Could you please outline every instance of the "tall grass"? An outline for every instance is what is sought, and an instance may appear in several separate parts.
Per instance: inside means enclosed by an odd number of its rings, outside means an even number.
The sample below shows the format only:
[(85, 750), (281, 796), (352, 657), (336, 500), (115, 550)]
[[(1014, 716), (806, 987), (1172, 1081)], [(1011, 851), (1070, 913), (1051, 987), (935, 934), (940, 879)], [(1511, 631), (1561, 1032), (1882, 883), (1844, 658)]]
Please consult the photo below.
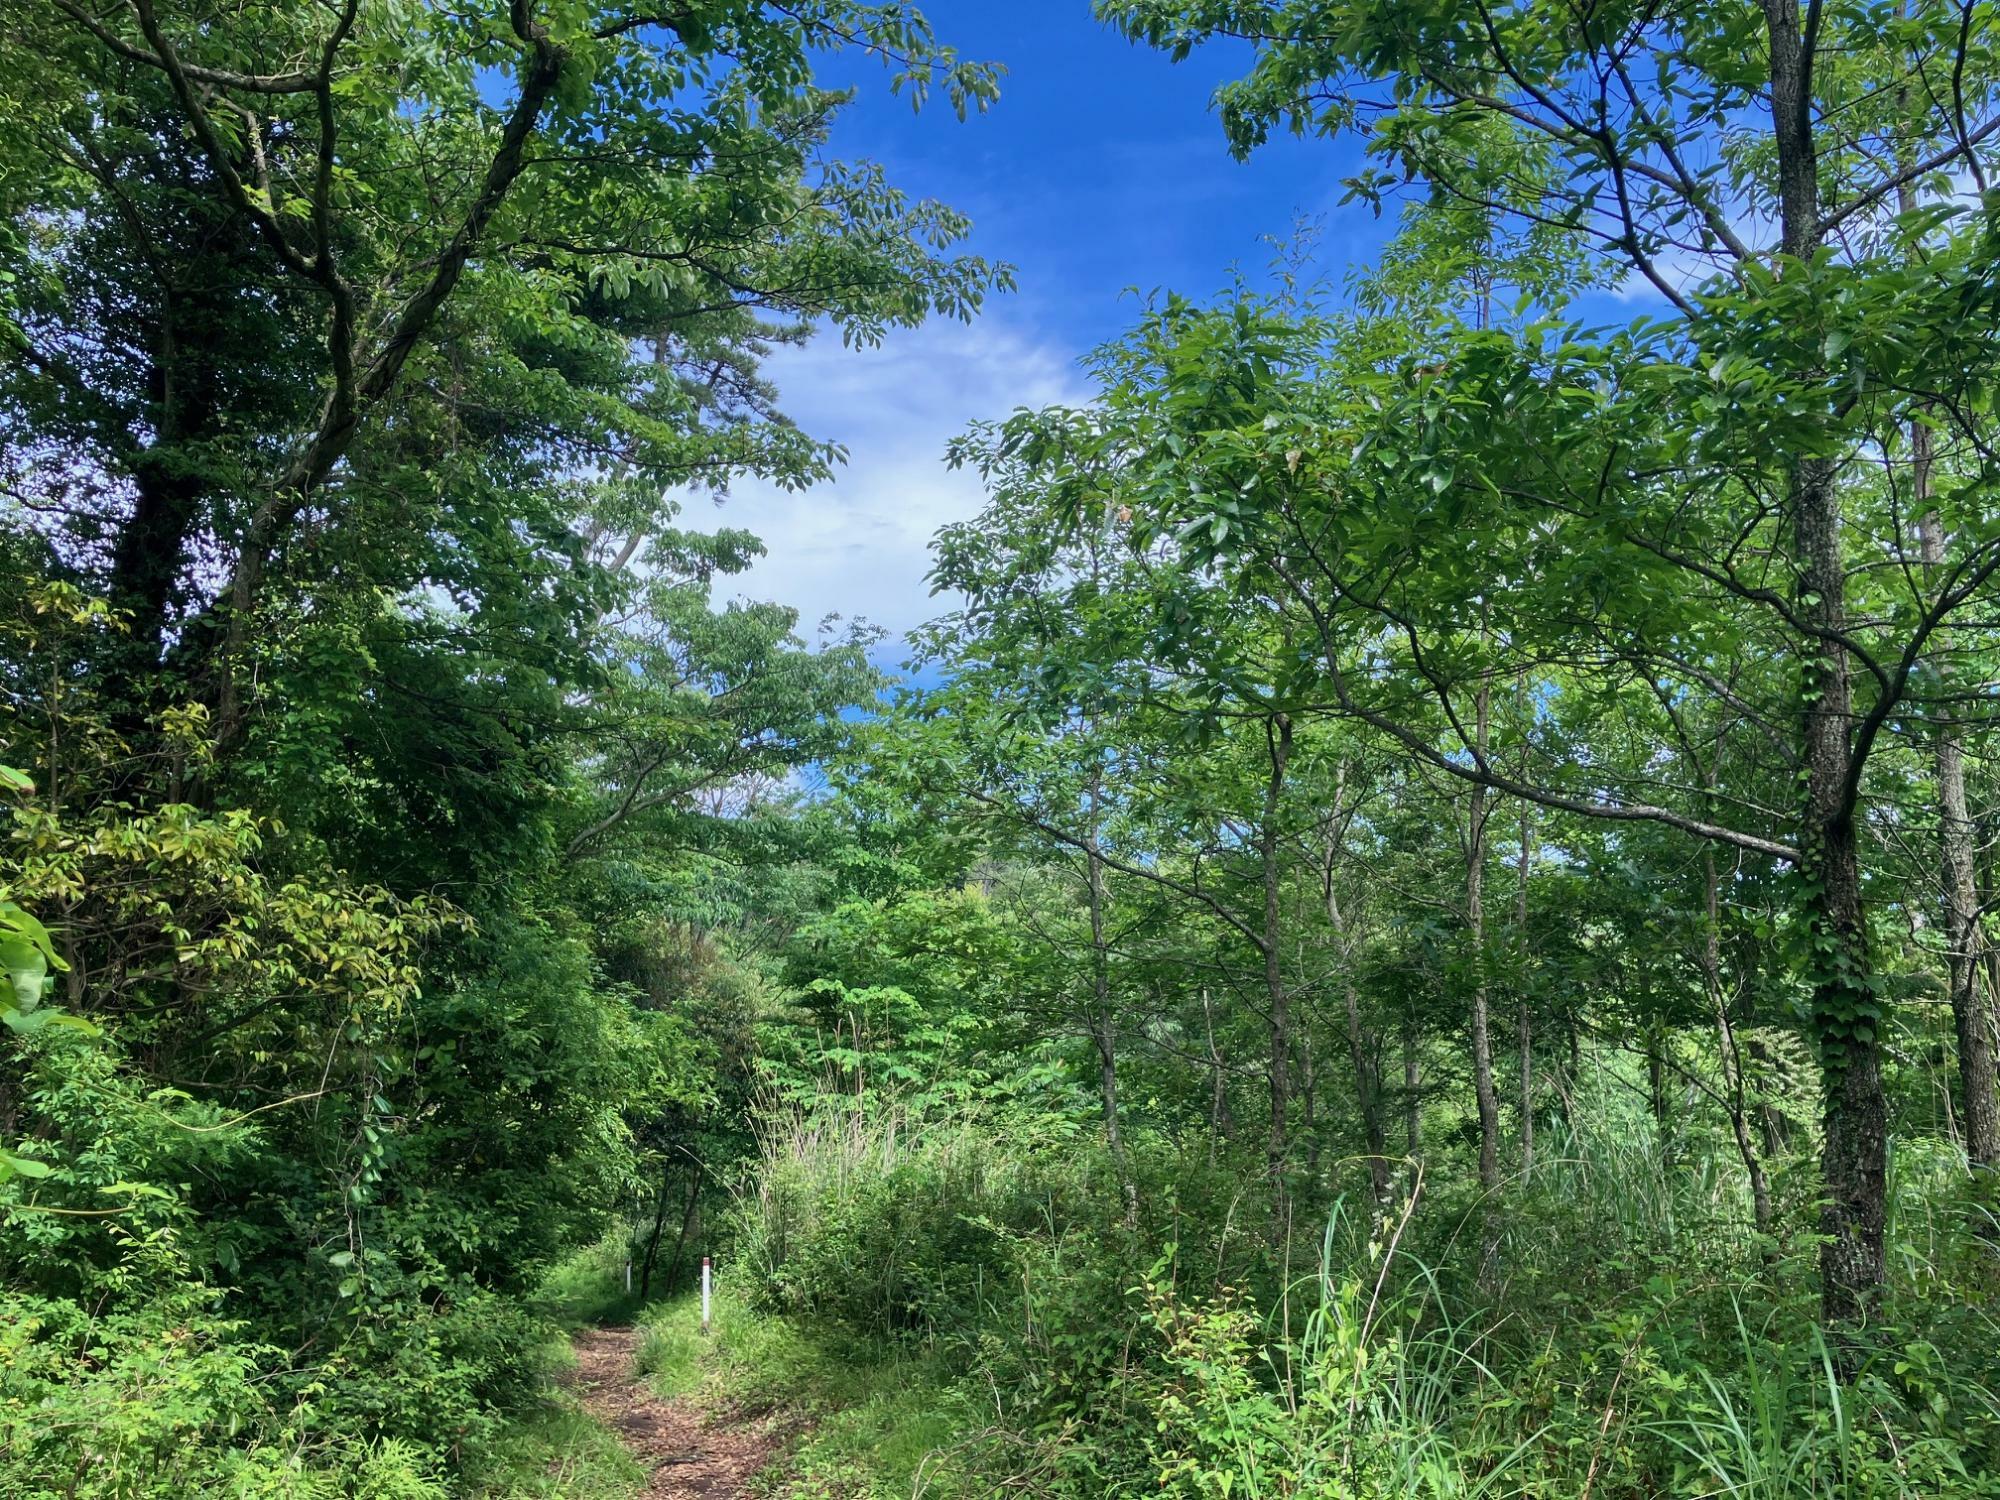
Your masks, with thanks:
[[(1510, 1185), (1510, 1197), (1536, 1207), (1558, 1206), (1567, 1220), (1588, 1230), (1592, 1241), (1614, 1243), (1628, 1250), (1677, 1255), (1696, 1241), (1709, 1250), (1725, 1242), (1734, 1253), (1751, 1250), (1754, 1217), (1747, 1176), (1718, 1127), (1700, 1129), (1685, 1121), (1670, 1144), (1640, 1093), (1636, 1067), (1612, 1060), (1585, 1072), (1573, 1085), (1568, 1110), (1541, 1125), (1533, 1174)], [(1528, 1228), (1508, 1245), (1510, 1265), (1544, 1264), (1564, 1257), (1565, 1245), (1540, 1231), (1531, 1211)]]
[(1261, 1175), (1223, 1172), (1207, 1186), (1188, 1162), (1141, 1138), (1131, 1150), (1143, 1211), (1128, 1218), (1115, 1177), (1092, 1150), (1012, 1143), (976, 1121), (928, 1122), (882, 1107), (775, 1113), (765, 1122), (760, 1173), (736, 1204), (737, 1265), (751, 1316), (790, 1313), (794, 1332), (862, 1337), (871, 1359), (915, 1357), (928, 1373), (922, 1385), (869, 1398), (852, 1431), (966, 1435), (950, 1451), (969, 1493), (1083, 1497), (1149, 1494), (1201, 1500), (1512, 1500), (1525, 1497), (1901, 1500), (1999, 1495), (2000, 1411), (1974, 1352), (2000, 1346), (2000, 1332), (1963, 1291), (1984, 1262), (1969, 1259), (1963, 1165), (1943, 1153), (1900, 1151), (1891, 1168), (1893, 1285), (1860, 1378), (1847, 1381), (1814, 1319), (1810, 1203), (1793, 1199), (1775, 1240), (1756, 1233), (1744, 1174), (1728, 1136), (1690, 1120), (1665, 1141), (1631, 1078), (1585, 1079), (1566, 1120), (1546, 1123), (1535, 1171), (1487, 1199), (1451, 1189), (1364, 1214), (1335, 1203), (1313, 1245), (1274, 1236), (1255, 1196)]
[(1753, 1335), (1739, 1305), (1737, 1312), (1738, 1344), (1743, 1357), (1739, 1380), (1728, 1386), (1707, 1368), (1698, 1371), (1703, 1389), (1678, 1412), (1649, 1424), (1652, 1430), (1693, 1461), (1695, 1469), (1716, 1494), (1748, 1500), (1788, 1500), (1808, 1496), (1843, 1497), (1857, 1472), (1849, 1405), (1824, 1336), (1812, 1331), (1812, 1360), (1802, 1368), (1789, 1359), (1768, 1359), (1765, 1341)]
[(1013, 1227), (1033, 1216), (1050, 1191), (1035, 1158), (969, 1121), (915, 1123), (896, 1108), (823, 1107), (770, 1114), (760, 1132), (760, 1168), (738, 1199), (733, 1217), (736, 1255), (747, 1284), (768, 1310), (816, 1316), (867, 1333), (971, 1331), (990, 1314), (995, 1297), (1011, 1296), (1014, 1277)]
[(1525, 1494), (1524, 1470), (1540, 1428), (1507, 1412), (1488, 1422), (1482, 1410), (1505, 1386), (1486, 1360), (1493, 1329), (1457, 1306), (1438, 1276), (1401, 1247), (1418, 1203), (1412, 1198), (1386, 1219), (1351, 1215), (1338, 1203), (1325, 1224), (1316, 1271), (1295, 1286), (1288, 1304), (1305, 1309), (1291, 1334), (1229, 1292), (1201, 1299), (1158, 1284), (1148, 1286), (1150, 1319), (1163, 1340), (1163, 1367), (1151, 1390), (1153, 1493), (1248, 1500), (1464, 1500)]

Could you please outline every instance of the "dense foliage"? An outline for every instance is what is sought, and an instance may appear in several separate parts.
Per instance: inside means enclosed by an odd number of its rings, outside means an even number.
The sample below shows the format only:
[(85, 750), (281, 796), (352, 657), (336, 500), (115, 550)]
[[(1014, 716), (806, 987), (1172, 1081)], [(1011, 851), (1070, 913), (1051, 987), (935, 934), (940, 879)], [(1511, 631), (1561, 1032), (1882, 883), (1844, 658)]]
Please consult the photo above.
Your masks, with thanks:
[(794, 862), (808, 834), (753, 810), (841, 739), (841, 715), (879, 690), (862, 635), (805, 642), (788, 609), (714, 604), (713, 588), (758, 553), (754, 537), (678, 526), (679, 498), (753, 476), (796, 486), (824, 474), (838, 450), (785, 419), (760, 364), (824, 326), (852, 341), (975, 305), (1007, 272), (953, 252), (965, 223), (827, 149), (845, 94), (814, 84), (815, 54), (846, 46), (882, 57), (899, 87), (982, 105), (993, 73), (953, 57), (911, 10), (871, 5), (368, 4), (13, 6), (4, 19), (0, 450), (8, 506), (1, 585), (9, 1028), (0, 1067), (5, 1355), (0, 1364), (0, 1488), (10, 1495), (411, 1494), (482, 1483), (516, 1414), (540, 1399), (548, 1331), (526, 1302), (551, 1266), (601, 1235), (641, 1169), (727, 1092), (711, 994), (676, 969), (703, 870)]
[[(823, 477), (838, 449), (787, 421), (761, 363), (778, 346), (970, 313), (1010, 272), (956, 251), (966, 223), (829, 154), (844, 96), (813, 83), (815, 53), (849, 47), (964, 111), (996, 88), (900, 4), (677, 4), (56, 3), (7, 18), (0, 60), (0, 793), (9, 805), (0, 890), (0, 1490), (30, 1496), (558, 1494), (568, 1480), (521, 1442), (550, 1399), (551, 1275), (624, 1274), (639, 1304), (682, 1290), (704, 1252), (727, 1268), (718, 1342), (659, 1312), (645, 1359), (670, 1383), (712, 1355), (750, 1405), (824, 1386), (850, 1408), (801, 1449), (799, 1495), (1334, 1497), (2000, 1495), (2000, 1119), (1992, 627), (1999, 621), (2000, 83), (1991, 6), (1224, 3), (1104, 0), (1106, 22), (1178, 57), (1219, 42), (1250, 69), (1218, 102), (1239, 153), (1281, 128), (1360, 140), (1355, 209), (1395, 215), (1390, 248), (1336, 295), (1288, 260), (1209, 303), (1166, 295), (1092, 361), (1088, 406), (998, 415), (953, 445), (988, 503), (935, 542), (944, 613), (913, 640), (922, 688), (893, 685), (866, 629), (806, 641), (785, 607), (715, 603), (758, 540), (681, 524), (687, 495)], [(1637, 284), (1661, 315), (1606, 328), (1586, 313)]]

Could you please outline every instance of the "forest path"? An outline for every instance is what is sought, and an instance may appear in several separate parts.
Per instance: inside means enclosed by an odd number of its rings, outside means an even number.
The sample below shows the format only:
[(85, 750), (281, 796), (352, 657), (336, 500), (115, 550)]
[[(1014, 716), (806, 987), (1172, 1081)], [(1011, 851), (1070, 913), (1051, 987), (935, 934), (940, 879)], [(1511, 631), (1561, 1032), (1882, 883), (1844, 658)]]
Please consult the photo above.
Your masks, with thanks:
[(586, 1411), (613, 1429), (650, 1475), (642, 1495), (648, 1500), (732, 1500), (753, 1495), (752, 1482), (782, 1452), (784, 1435), (769, 1420), (743, 1419), (705, 1408), (688, 1399), (656, 1397), (635, 1365), (641, 1331), (633, 1327), (602, 1327), (583, 1330), (572, 1340), (577, 1362), (570, 1379)]

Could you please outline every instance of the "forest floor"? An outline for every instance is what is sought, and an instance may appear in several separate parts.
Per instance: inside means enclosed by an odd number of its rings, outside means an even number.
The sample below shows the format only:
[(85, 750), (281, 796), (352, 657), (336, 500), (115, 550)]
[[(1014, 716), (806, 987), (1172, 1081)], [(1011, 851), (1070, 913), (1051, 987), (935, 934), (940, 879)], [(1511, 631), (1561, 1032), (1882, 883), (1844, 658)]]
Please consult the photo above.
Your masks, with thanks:
[(780, 1418), (751, 1416), (707, 1405), (689, 1396), (662, 1397), (654, 1393), (636, 1362), (643, 1329), (626, 1326), (586, 1328), (572, 1340), (577, 1363), (569, 1378), (585, 1411), (614, 1431), (649, 1476), (641, 1494), (648, 1500), (734, 1500), (764, 1492), (756, 1484), (787, 1446), (789, 1434)]

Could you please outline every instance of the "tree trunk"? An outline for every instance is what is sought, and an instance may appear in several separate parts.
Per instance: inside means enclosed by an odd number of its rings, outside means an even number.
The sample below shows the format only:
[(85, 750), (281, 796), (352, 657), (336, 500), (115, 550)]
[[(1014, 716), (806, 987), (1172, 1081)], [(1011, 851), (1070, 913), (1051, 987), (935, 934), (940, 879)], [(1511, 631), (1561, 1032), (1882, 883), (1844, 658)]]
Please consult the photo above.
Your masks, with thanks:
[[(1372, 1196), (1379, 1211), (1388, 1199), (1391, 1181), (1379, 1073), (1379, 1060), (1371, 1066), (1369, 1041), (1362, 1020), (1358, 990), (1353, 979), (1353, 942), (1340, 901), (1336, 881), (1336, 867), (1340, 851), (1337, 836), (1329, 840), (1326, 854), (1324, 893), (1327, 917), (1341, 959), (1346, 1034), (1358, 1113), (1362, 1122)], [(1337, 830), (1341, 797), (1344, 790), (1346, 767), (1342, 764), (1336, 777), (1335, 808)]]
[(1532, 1039), (1532, 1020), (1527, 1002), (1524, 998), (1517, 1010), (1517, 1041), (1519, 1064), (1519, 1110), (1521, 1125), (1521, 1171), (1524, 1179), (1532, 1173), (1535, 1153), (1534, 1088), (1534, 1069)]
[(1211, 1076), (1210, 1137), (1209, 1164), (1214, 1165), (1218, 1138), (1234, 1137), (1234, 1122), (1229, 1102), (1225, 1064), (1215, 1036), (1210, 991), (1205, 985), (1201, 992), (1201, 997)]
[(1092, 1029), (1093, 1037), (1099, 1057), (1099, 1076), (1101, 1103), (1107, 1145), (1114, 1156), (1123, 1160), (1124, 1148), (1118, 1120), (1118, 1098), (1115, 1059), (1115, 1041), (1110, 1028), (1110, 1018), (1107, 1009), (1098, 1008)]
[(1648, 1029), (1645, 1041), (1649, 1107), (1656, 1126), (1656, 1135), (1661, 1145), (1662, 1155), (1670, 1160), (1671, 1154), (1667, 1144), (1670, 1139), (1670, 1114), (1665, 1085), (1665, 1067), (1658, 1027), (1656, 1023)]
[(1306, 1173), (1309, 1186), (1316, 1192), (1319, 1184), (1322, 1153), (1317, 1110), (1317, 1077), (1311, 1041), (1311, 1028), (1308, 1024), (1300, 1028), (1298, 1043), (1300, 1121), (1306, 1144)]
[[(1367, 1036), (1363, 1028), (1356, 986), (1350, 981), (1345, 984), (1346, 1030), (1357, 1100), (1368, 1158), (1368, 1168), (1371, 1191), (1376, 1205), (1386, 1204), (1389, 1195), (1391, 1164), (1388, 1156), (1377, 1065), (1371, 1066)], [(1411, 1107), (1411, 1152), (1415, 1150), (1414, 1103)], [(1414, 1097), (1415, 1081), (1406, 1079)]]
[(1293, 727), (1288, 716), (1278, 713), (1265, 723), (1269, 769), (1258, 841), (1263, 889), (1262, 953), (1270, 1032), (1268, 1071), (1271, 1116), (1267, 1159), (1274, 1195), (1274, 1211), (1282, 1218), (1285, 1204), (1284, 1171), (1288, 1151), (1290, 1086), (1289, 1065), (1290, 1034), (1288, 1004), (1281, 965), (1281, 872), (1279, 858), (1279, 812), (1293, 740)]
[[(705, 1170), (701, 1163), (697, 1162), (690, 1177), (682, 1221), (673, 1259), (666, 1278), (667, 1285), (671, 1287), (677, 1278), (693, 1223)], [(660, 1238), (661, 1225), (657, 1217), (653, 1237), (643, 1265), (639, 1300), (642, 1304), (648, 1300), (651, 1279)], [(660, 1208), (664, 1210), (666, 1185), (663, 1181)]]
[[(177, 287), (163, 284), (149, 352), (147, 379), (152, 439), (132, 457), (133, 510), (114, 540), (107, 589), (108, 603), (125, 614), (125, 630), (113, 638), (108, 676), (114, 726), (123, 737), (134, 740), (145, 734), (160, 691), (159, 671), (166, 636), (212, 480), (201, 450), (214, 434), (217, 396), (214, 368), (199, 337), (190, 346), (182, 337), (182, 316), (221, 315), (224, 311), (216, 294), (198, 295), (186, 310)], [(217, 233), (238, 239), (220, 226)]]
[(1102, 764), (1093, 767), (1089, 798), (1086, 843), (1087, 904), (1091, 943), (1092, 1010), (1090, 1028), (1099, 1055), (1099, 1082), (1106, 1143), (1118, 1172), (1128, 1225), (1137, 1224), (1137, 1191), (1120, 1129), (1115, 1049), (1115, 1025), (1110, 992), (1108, 944), (1105, 917), (1105, 868), (1101, 853), (1101, 812)]
[[(1845, 653), (1822, 636), (1812, 645), (1809, 684), (1804, 706), (1805, 822), (1800, 843), (1813, 957), (1811, 1012), (1822, 1077), (1824, 1199), (1820, 1216), (1822, 1313), (1829, 1324), (1851, 1328), (1866, 1319), (1885, 1276), (1886, 1120), (1879, 1037), (1885, 1014), (1875, 991), (1864, 916), (1858, 821), (1849, 787), (1851, 692)], [(1834, 466), (1816, 458), (1797, 465), (1792, 486), (1793, 515), (1802, 561), (1799, 608), (1822, 632), (1842, 630), (1846, 621)]]
[(1763, 1155), (1767, 1160), (1785, 1154), (1791, 1147), (1791, 1122), (1772, 1100), (1773, 1085), (1777, 1081), (1772, 1054), (1767, 1046), (1753, 1036), (1746, 1043), (1744, 1051), (1752, 1066), (1752, 1075), (1746, 1082), (1746, 1089), (1754, 1094)]
[[(1997, 1091), (1990, 994), (1981, 982), (1979, 910), (1975, 871), (1976, 831), (1968, 810), (1961, 737), (1946, 712), (1934, 731), (1934, 766), (1939, 802), (1939, 846), (1948, 989), (1957, 1042), (1965, 1135), (1969, 1159), (1974, 1169), (2000, 1169), (2000, 1095)], [(1910, 430), (1916, 507), (1919, 513), (1921, 560), (1930, 576), (1940, 574), (1945, 560), (1942, 518), (1931, 508), (1933, 455), (1930, 429), (1917, 421)], [(1943, 651), (1935, 657), (1940, 677), (1945, 671)]]
[[(1488, 805), (1486, 787), (1476, 784), (1471, 788), (1465, 876), (1466, 915), (1474, 975), (1471, 1024), (1471, 1036), (1475, 1091), (1480, 1130), (1479, 1181), (1488, 1195), (1499, 1189), (1499, 1116), (1492, 1062), (1483, 901), (1483, 879), (1487, 840)], [(1482, 680), (1475, 699), (1475, 743), (1478, 756), (1483, 762), (1489, 745), (1491, 712), (1490, 687)]]
[(664, 1172), (656, 1199), (656, 1208), (646, 1252), (642, 1258), (639, 1299), (642, 1304), (647, 1300), (652, 1272), (663, 1235), (671, 1181), (670, 1173)]
[(1702, 955), (1702, 968), (1716, 1022), (1726, 1101), (1734, 1139), (1752, 1191), (1754, 1222), (1760, 1235), (1768, 1236), (1772, 1229), (1773, 1209), (1765, 1170), (1752, 1138), (1742, 1062), (1722, 980), (1719, 878), (1713, 843), (1703, 847), (1705, 922)]
[(1823, 1171), (1827, 1195), (1821, 1213), (1822, 1310), (1829, 1324), (1857, 1325), (1868, 1315), (1885, 1276), (1886, 1158), (1886, 1111), (1877, 1034), (1882, 1019), (1867, 965), (1856, 832), (1851, 818), (1841, 818), (1818, 830), (1809, 915), (1819, 947), (1821, 969), (1813, 985), (1813, 1017), (1819, 1040), (1823, 1088)]
[(1404, 1118), (1406, 1153), (1412, 1183), (1421, 1157), (1422, 1087), (1421, 1061), (1418, 1045), (1418, 1035), (1414, 1017), (1406, 1015), (1402, 1030), (1402, 1048), (1404, 1087)]
[[(1795, 606), (1807, 639), (1808, 667), (1802, 714), (1805, 803), (1799, 842), (1815, 968), (1811, 1005), (1823, 1083), (1822, 1313), (1829, 1324), (1851, 1327), (1865, 1319), (1885, 1278), (1886, 1115), (1879, 1034), (1885, 1017), (1875, 990), (1864, 917), (1851, 725), (1852, 705), (1847, 656), (1838, 639), (1847, 622), (1836, 462), (1812, 455), (1794, 460), (1788, 489), (1798, 586)], [(1782, 251), (1799, 262), (1810, 261), (1823, 244), (1813, 127), (1812, 58), (1802, 34), (1798, 0), (1763, 0), (1769, 45), (1770, 86)]]
[(114, 549), (108, 589), (110, 604), (126, 613), (130, 627), (124, 643), (133, 656), (134, 675), (157, 668), (166, 628), (202, 495), (202, 479), (174, 467), (176, 455), (148, 450), (133, 475), (135, 496), (133, 514), (120, 531)]
[[(1522, 799), (1519, 814), (1519, 845), (1514, 923), (1519, 955), (1521, 991), (1517, 1009), (1517, 1038), (1519, 1070), (1522, 1178), (1526, 1180), (1533, 1170), (1535, 1145), (1533, 1036), (1529, 985), (1527, 981), (1529, 944), (1528, 927), (1528, 887), (1534, 844), (1533, 805)], [(1525, 670), (1517, 674), (1517, 717), (1522, 738), (1521, 769), (1523, 782), (1527, 779), (1528, 767), (1527, 743), (1528, 703)]]

